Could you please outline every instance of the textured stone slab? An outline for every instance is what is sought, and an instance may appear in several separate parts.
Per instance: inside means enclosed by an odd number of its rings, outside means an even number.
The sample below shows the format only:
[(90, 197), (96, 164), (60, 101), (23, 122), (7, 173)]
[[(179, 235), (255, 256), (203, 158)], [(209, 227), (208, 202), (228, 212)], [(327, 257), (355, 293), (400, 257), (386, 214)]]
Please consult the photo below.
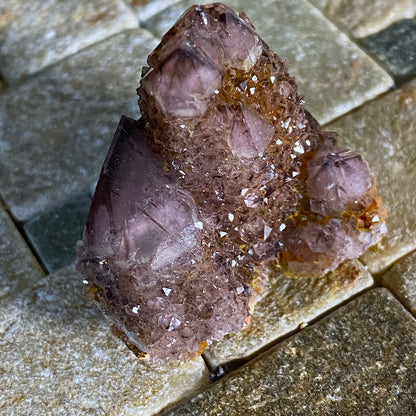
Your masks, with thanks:
[(395, 21), (406, 18), (410, 18), (414, 16), (416, 12), (416, 2), (413, 0), (398, 0), (394, 1), (388, 0), (357, 0), (352, 2), (347, 0), (309, 0), (315, 5), (332, 21), (348, 33), (357, 38), (364, 37), (377, 32), (385, 28)]
[(184, 402), (166, 415), (228, 415), (346, 415), (351, 414), (363, 416), (384, 415), (410, 415), (415, 413), (416, 381), (416, 322), (397, 300), (384, 289), (375, 289), (337, 310), (323, 320), (280, 344), (222, 380), (209, 389)]
[(99, 171), (121, 114), (125, 114), (137, 118), (139, 111), (134, 89), (138, 85), (142, 66), (151, 50), (156, 46), (156, 40), (149, 32), (139, 29), (125, 32), (82, 51), (44, 72), (32, 81), (4, 93), (0, 102), (0, 150), (3, 154), (0, 163), (0, 192), (15, 217), (20, 220), (26, 220), (38, 212), (92, 184), (98, 177)]
[(22, 237), (15, 225), (0, 204), (0, 301), (6, 298), (14, 295), (36, 283), (44, 274), (40, 266)]
[(158, 364), (138, 359), (125, 345), (109, 332), (109, 327), (95, 307), (87, 304), (81, 293), (82, 279), (73, 269), (67, 268), (41, 281), (32, 292), (0, 307), (3, 325), (2, 336), (0, 340), (0, 410), (2, 414), (12, 415), (35, 414), (72, 415), (152, 415), (168, 404), (201, 387), (208, 378), (207, 370), (201, 358), (185, 363)]
[(237, 333), (227, 336), (223, 341), (212, 344), (205, 355), (213, 368), (223, 363), (233, 360), (247, 357), (274, 341), (301, 327), (338, 304), (373, 284), (373, 279), (357, 260), (344, 265), (338, 270), (328, 274), (322, 278), (311, 279), (305, 278), (292, 278), (279, 274), (273, 278), (269, 287), (256, 306), (249, 326)]
[(390, 289), (411, 312), (416, 316), (416, 252), (413, 252), (397, 261), (392, 268), (383, 275), (382, 280), (382, 284)]
[(51, 207), (47, 212), (37, 215), (24, 224), (24, 230), (28, 238), (47, 270), (51, 273), (74, 262), (75, 260), (75, 246), (78, 240), (82, 239), (82, 235), (91, 202), (91, 196), (87, 192), (70, 199), (57, 206)]
[(128, 0), (130, 4), (137, 14), (139, 21), (143, 21), (156, 14), (179, 0)]
[[(244, 11), (250, 19), (260, 34), (274, 51), (288, 61), (290, 73), (296, 77), (300, 93), (304, 94), (307, 108), (321, 123), (325, 123), (345, 113), (389, 89), (393, 83), (392, 79), (371, 59), (345, 35), (337, 29), (314, 7), (304, 0), (285, 2), (266, 0), (255, 2), (231, 0), (223, 2), (239, 11)], [(183, 11), (194, 2), (187, 0), (174, 4), (142, 24), (159, 37), (172, 25)]]
[(362, 39), (362, 43), (369, 53), (377, 57), (381, 63), (394, 77), (399, 82), (412, 77), (416, 75), (416, 18), (402, 20), (393, 24), (384, 30), (380, 32)]
[(81, 2), (74, 0), (59, 1), (55, 0), (36, 0), (32, 1), (20, 0), (0, 0), (0, 65), (2, 73), (8, 83), (14, 83), (18, 80), (66, 57), (89, 45), (102, 40), (125, 29), (138, 27), (138, 22), (131, 10), (120, 0), (96, 0), (88, 2)]
[(384, 270), (398, 259), (416, 248), (416, 219), (414, 212), (416, 201), (415, 185), (416, 181), (416, 141), (414, 140), (416, 128), (416, 79), (410, 83), (395, 91), (387, 94), (329, 125), (327, 128), (338, 132), (340, 145), (360, 152), (369, 163), (371, 169), (377, 179), (377, 185), (388, 213), (387, 225), (388, 229), (388, 235), (378, 247), (369, 250), (361, 259), (369, 266), (369, 272), (378, 273)]

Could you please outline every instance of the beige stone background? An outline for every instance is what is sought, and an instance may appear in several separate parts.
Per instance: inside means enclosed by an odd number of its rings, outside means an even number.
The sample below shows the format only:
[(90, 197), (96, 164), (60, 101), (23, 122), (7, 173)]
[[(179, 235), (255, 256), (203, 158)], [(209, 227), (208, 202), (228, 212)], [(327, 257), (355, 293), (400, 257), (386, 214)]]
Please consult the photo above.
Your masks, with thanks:
[[(82, 278), (74, 269), (74, 243), (80, 236), (99, 171), (120, 116), (140, 117), (135, 92), (146, 57), (166, 31), (192, 2), (185, 0), (65, 0), (0, 0), (0, 415), (351, 415), (416, 415), (416, 216), (416, 0), (293, 0), (226, 0), (228, 5), (247, 14), (271, 48), (287, 60), (309, 110), (328, 129), (338, 132), (341, 145), (362, 152), (374, 173), (388, 213), (388, 235), (375, 249), (319, 279), (294, 279), (277, 273), (257, 305), (249, 327), (210, 346), (206, 354), (190, 362), (162, 364), (139, 359), (111, 332), (110, 327), (95, 307), (88, 304), (81, 294)], [(212, 384), (209, 377), (230, 373)]]

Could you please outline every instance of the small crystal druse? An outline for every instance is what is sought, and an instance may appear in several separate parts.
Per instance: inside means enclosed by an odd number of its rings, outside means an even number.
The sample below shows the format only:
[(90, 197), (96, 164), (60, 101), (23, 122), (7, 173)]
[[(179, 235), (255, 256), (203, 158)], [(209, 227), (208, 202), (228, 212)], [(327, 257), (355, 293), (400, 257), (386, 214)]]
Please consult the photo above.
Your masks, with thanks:
[(149, 57), (138, 91), (142, 120), (122, 118), (103, 166), (86, 225), (83, 242), (78, 244), (78, 266), (88, 281), (86, 292), (91, 299), (96, 301), (129, 346), (158, 359), (186, 358), (202, 352), (211, 342), (246, 325), (257, 294), (270, 276), (279, 268), (294, 276), (318, 277), (336, 268), (347, 259), (357, 258), (386, 233), (384, 209), (367, 164), (359, 154), (337, 147), (335, 134), (321, 130), (316, 120), (305, 110), (294, 79), (287, 73), (287, 64), (268, 48), (244, 14), (239, 15), (224, 5), (218, 3), (205, 6), (193, 6), (185, 12)]

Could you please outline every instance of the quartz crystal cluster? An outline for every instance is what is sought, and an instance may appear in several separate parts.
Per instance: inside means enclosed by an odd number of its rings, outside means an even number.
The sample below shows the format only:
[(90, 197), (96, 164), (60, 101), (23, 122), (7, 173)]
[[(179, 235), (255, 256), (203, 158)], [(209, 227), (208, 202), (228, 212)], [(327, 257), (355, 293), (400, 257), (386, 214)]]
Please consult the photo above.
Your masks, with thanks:
[(112, 321), (116, 331), (132, 349), (158, 359), (188, 358), (202, 352), (211, 342), (248, 324), (251, 308), (270, 275), (280, 268), (294, 276), (318, 277), (336, 268), (347, 259), (357, 258), (387, 233), (384, 222), (386, 215), (367, 164), (358, 153), (337, 147), (335, 134), (322, 131), (314, 118), (305, 110), (294, 79), (287, 71), (287, 64), (273, 52), (255, 31), (248, 18), (219, 3), (203, 6), (193, 6), (185, 12), (149, 57), (138, 91), (142, 119), (122, 118), (104, 164), (91, 207), (82, 241), (78, 246), (78, 266), (85, 276), (86, 292)]

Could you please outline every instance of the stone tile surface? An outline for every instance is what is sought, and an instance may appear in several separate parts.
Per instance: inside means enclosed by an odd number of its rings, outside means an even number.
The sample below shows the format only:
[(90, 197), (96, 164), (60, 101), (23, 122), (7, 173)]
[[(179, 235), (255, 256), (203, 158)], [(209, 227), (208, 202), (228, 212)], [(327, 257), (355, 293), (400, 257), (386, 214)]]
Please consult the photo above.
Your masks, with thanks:
[(416, 218), (414, 212), (416, 201), (415, 185), (416, 181), (416, 142), (415, 138), (416, 124), (416, 79), (395, 91), (387, 94), (365, 105), (358, 110), (330, 124), (327, 128), (338, 132), (340, 145), (359, 151), (368, 162), (373, 173), (377, 179), (377, 185), (388, 213), (387, 225), (388, 229), (388, 234), (379, 246), (370, 250), (362, 258), (363, 262), (369, 266), (369, 271), (373, 273), (380, 273), (398, 259), (416, 248)]
[(149, 32), (139, 29), (124, 32), (82, 51), (59, 64), (50, 68), (31, 81), (5, 92), (0, 101), (0, 150), (4, 155), (0, 160), (0, 192), (15, 218), (22, 221), (90, 185), (96, 180), (112, 137), (122, 114), (137, 118), (139, 114), (135, 89), (139, 83), (141, 69), (149, 53), (156, 45), (157, 41)]
[[(240, 11), (244, 11), (262, 36), (273, 50), (288, 61), (290, 73), (295, 76), (299, 86), (299, 92), (305, 96), (306, 108), (322, 123), (326, 123), (384, 92), (392, 86), (393, 81), (380, 67), (333, 25), (314, 7), (304, 0), (298, 0), (287, 2), (272, 0), (262, 0), (255, 2), (232, 0), (224, 0), (224, 3)], [(160, 38), (187, 7), (193, 4), (192, 0), (184, 0), (171, 6), (142, 24)]]
[(385, 415), (411, 415), (416, 413), (416, 363), (414, 359), (416, 352), (416, 321), (386, 289), (375, 289), (361, 296), (309, 328), (283, 342), (218, 382), (211, 388), (195, 396), (164, 415), (224, 415), (231, 416), (244, 414), (257, 415), (358, 415), (362, 416)]
[(355, 294), (374, 284), (370, 275), (357, 260), (344, 265), (335, 272), (329, 273), (324, 277), (315, 279), (299, 278), (292, 278), (279, 274), (274, 277), (269, 287), (256, 306), (249, 326), (237, 333), (228, 336), (220, 342), (214, 343), (205, 354), (212, 368), (229, 361), (249, 356), (274, 341), (281, 338), (326, 312)]
[(416, 18), (402, 20), (393, 24), (384, 30), (380, 32), (362, 39), (362, 43), (368, 52), (377, 58), (380, 62), (394, 77), (398, 82), (416, 76)]
[(95, 307), (87, 304), (81, 293), (82, 279), (72, 268), (66, 268), (43, 280), (30, 292), (0, 306), (2, 319), (2, 333), (0, 340), (0, 414), (11, 416), (29, 415), (151, 415), (190, 392), (203, 386), (208, 377), (207, 370), (201, 358), (185, 363), (158, 364), (137, 358), (123, 343), (110, 333), (109, 327)]
[(26, 288), (35, 284), (45, 274), (16, 227), (0, 203), (0, 303), (4, 299), (15, 295)]
[(78, 240), (82, 240), (82, 235), (91, 203), (91, 199), (88, 189), (84, 194), (78, 195), (57, 206), (53, 206), (47, 211), (32, 218), (28, 222), (24, 224), (24, 231), (28, 238), (47, 270), (51, 273), (74, 262), (75, 260), (75, 246)]
[(408, 309), (416, 316), (416, 250), (410, 254), (397, 261), (390, 270), (385, 273), (382, 278), (382, 284), (391, 290)]
[(82, 2), (75, 0), (28, 0), (0, 0), (0, 65), (2, 74), (8, 82), (13, 84), (18, 80), (38, 71), (89, 45), (102, 40), (125, 29), (138, 27), (138, 22), (131, 10), (120, 0), (97, 0)]
[(394, 1), (388, 0), (356, 0), (352, 1), (346, 0), (309, 0), (316, 6), (332, 21), (352, 36), (358, 38), (364, 37), (377, 32), (385, 28), (395, 21), (406, 18), (410, 18), (414, 16), (416, 12), (416, 4), (415, 0), (398, 0)]
[[(147, 19), (161, 11), (179, 0), (127, 0), (137, 14), (139, 21), (143, 21)], [(194, 3), (197, 4), (198, 2)]]

